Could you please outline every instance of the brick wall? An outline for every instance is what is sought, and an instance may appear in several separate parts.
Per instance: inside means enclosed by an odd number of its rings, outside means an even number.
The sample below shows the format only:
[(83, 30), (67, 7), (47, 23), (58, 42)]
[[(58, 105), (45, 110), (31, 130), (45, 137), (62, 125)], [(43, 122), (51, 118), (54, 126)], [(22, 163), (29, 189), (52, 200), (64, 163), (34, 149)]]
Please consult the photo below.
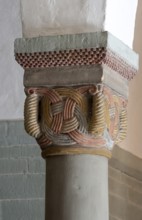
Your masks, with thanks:
[(4, 122), (0, 122), (0, 177), (0, 220), (44, 220), (44, 209), (45, 175), (45, 161), (41, 158), (40, 154), (40, 150), (35, 141), (26, 134), (23, 127), (23, 122)]
[[(0, 220), (44, 220), (44, 205), (45, 183), (45, 162), (40, 155), (40, 150), (35, 141), (24, 132), (23, 121), (1, 121), (0, 124), (0, 192)], [(135, 157), (117, 147), (114, 148), (113, 157), (110, 161), (109, 170), (109, 189), (110, 193), (109, 197), (110, 203), (110, 220), (142, 220), (142, 174), (141, 170), (142, 164), (142, 160)]]
[(109, 193), (110, 207), (110, 220), (142, 220), (142, 182), (132, 177), (131, 177), (124, 173), (118, 170), (111, 167), (109, 169), (109, 187), (110, 195)]
[(110, 220), (142, 220), (142, 159), (138, 158), (127, 152), (121, 149), (116, 146), (114, 149), (113, 154), (113, 158), (110, 160), (109, 165), (109, 191), (110, 211)]

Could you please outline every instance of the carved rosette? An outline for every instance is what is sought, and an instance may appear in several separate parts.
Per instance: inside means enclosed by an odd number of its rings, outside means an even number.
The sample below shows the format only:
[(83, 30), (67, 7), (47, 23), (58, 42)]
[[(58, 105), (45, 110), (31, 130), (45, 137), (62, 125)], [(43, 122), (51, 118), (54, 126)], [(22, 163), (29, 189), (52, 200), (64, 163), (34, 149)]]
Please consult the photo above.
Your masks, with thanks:
[(113, 36), (107, 32), (88, 33), (73, 35), (69, 35), (42, 37), (30, 39), (17, 39), (15, 42), (15, 56), (17, 61), (25, 70), (24, 78), (25, 92), (27, 96), (25, 103), (24, 118), (25, 116), (25, 128), (28, 134), (32, 136), (36, 139), (42, 150), (42, 156), (45, 157), (55, 155), (78, 154), (93, 154), (105, 156), (110, 158), (113, 145), (119, 143), (126, 137), (127, 123), (127, 112), (128, 86), (128, 81), (132, 79), (137, 72), (138, 66), (138, 56), (129, 48)]

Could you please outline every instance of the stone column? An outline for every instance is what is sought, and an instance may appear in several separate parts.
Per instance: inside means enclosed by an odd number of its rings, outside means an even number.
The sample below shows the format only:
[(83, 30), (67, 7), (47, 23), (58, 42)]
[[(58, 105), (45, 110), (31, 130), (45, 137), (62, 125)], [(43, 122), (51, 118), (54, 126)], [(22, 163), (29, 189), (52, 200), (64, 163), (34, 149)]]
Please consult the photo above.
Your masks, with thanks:
[(25, 120), (25, 128), (28, 134), (35, 137), (42, 150), (42, 155), (46, 160), (46, 220), (109, 220), (108, 207), (108, 160), (111, 156), (111, 151), (114, 145), (124, 139), (126, 135), (127, 125), (127, 115), (128, 81), (132, 79), (137, 72), (138, 66), (138, 56), (129, 48), (116, 38), (107, 32), (99, 32), (97, 33), (87, 33), (71, 35), (64, 35), (41, 37), (26, 39), (17, 39), (15, 42), (15, 56), (18, 63), (25, 69), (24, 80), (25, 92), (27, 96), (25, 103), (25, 108), (24, 112)]

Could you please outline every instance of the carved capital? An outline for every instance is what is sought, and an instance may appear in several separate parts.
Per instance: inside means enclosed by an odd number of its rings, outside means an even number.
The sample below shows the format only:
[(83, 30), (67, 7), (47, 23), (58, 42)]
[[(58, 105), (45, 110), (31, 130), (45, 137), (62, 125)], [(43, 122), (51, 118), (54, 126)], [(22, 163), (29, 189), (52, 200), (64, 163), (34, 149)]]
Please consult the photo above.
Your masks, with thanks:
[(24, 113), (25, 119), (25, 128), (28, 134), (35, 137), (42, 150), (43, 157), (48, 155), (82, 153), (98, 154), (110, 157), (111, 155), (110, 151), (115, 143), (118, 143), (124, 139), (126, 135), (127, 119), (126, 107), (127, 101), (121, 96), (117, 94), (110, 89), (100, 84), (95, 85), (74, 87), (64, 87), (46, 88), (48, 87), (30, 88), (26, 89), (27, 97), (25, 103), (25, 109)]
[(122, 141), (126, 137), (127, 123), (127, 110), (126, 110), (128, 95), (128, 81), (132, 79), (137, 72), (138, 66), (138, 56), (129, 48), (113, 36), (107, 32), (101, 32), (99, 33), (91, 33), (72, 35), (56, 36), (42, 37), (30, 39), (17, 39), (15, 43), (15, 54), (17, 62), (25, 69), (24, 80), (25, 90), (27, 97), (25, 103), (25, 128), (28, 133), (36, 139), (42, 150), (42, 156), (45, 157), (53, 155), (72, 154), (96, 154), (111, 157), (111, 152), (113, 145)]

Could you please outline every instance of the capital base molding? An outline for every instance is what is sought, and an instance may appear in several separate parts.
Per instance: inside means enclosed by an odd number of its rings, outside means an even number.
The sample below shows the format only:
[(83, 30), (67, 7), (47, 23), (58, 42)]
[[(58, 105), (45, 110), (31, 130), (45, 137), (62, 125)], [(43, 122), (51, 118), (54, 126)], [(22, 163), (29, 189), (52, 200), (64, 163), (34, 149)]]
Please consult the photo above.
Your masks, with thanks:
[(37, 140), (42, 150), (42, 156), (45, 157), (55, 155), (80, 154), (94, 154), (104, 156), (110, 158), (113, 145), (117, 144), (125, 138), (127, 129), (127, 111), (128, 87), (128, 81), (132, 79), (137, 72), (138, 66), (138, 56), (129, 48), (109, 33), (107, 32), (99, 32), (97, 33), (91, 33), (71, 35), (51, 36), (27, 39), (17, 39), (15, 42), (15, 56), (18, 63), (25, 69), (24, 80), (25, 90), (27, 97), (25, 103), (25, 128), (27, 132)]

